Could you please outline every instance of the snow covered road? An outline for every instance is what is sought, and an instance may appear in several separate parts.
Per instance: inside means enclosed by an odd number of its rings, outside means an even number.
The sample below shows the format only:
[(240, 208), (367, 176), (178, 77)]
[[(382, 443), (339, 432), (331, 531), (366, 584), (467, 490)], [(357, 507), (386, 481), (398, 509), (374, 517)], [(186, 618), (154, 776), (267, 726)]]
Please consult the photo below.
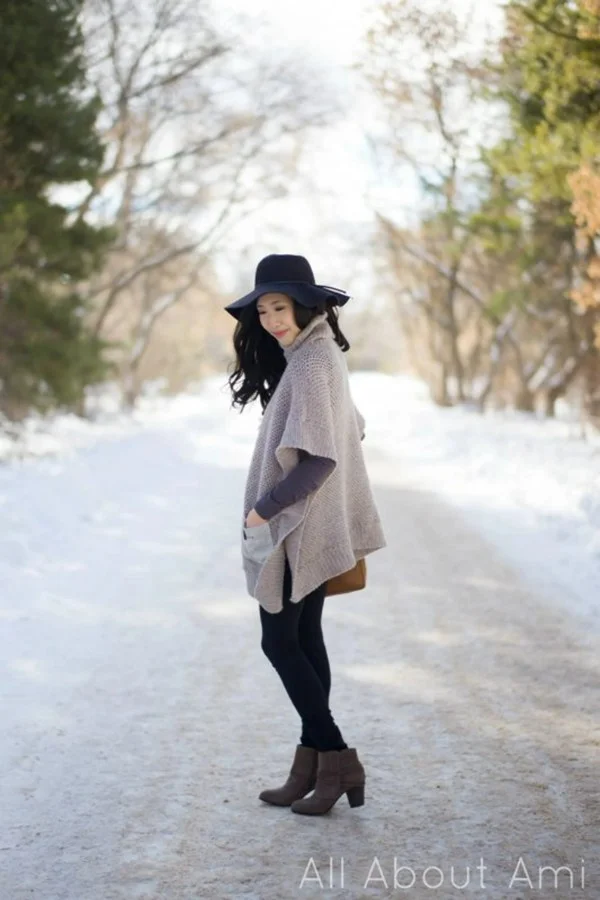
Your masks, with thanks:
[(238, 549), (239, 509), (254, 429), (231, 412), (224, 423), (208, 409), (91, 446), (70, 457), (0, 471), (0, 554), (2, 650), (2, 835), (0, 841), (0, 900), (226, 900), (276, 900), (295, 897), (474, 897), (492, 899), (600, 897), (598, 761), (600, 757), (600, 638), (586, 620), (529, 588), (456, 511), (422, 487), (390, 455), (364, 443), (389, 547), (367, 559), (369, 588), (358, 594), (327, 598), (324, 623), (333, 672), (331, 707), (349, 745), (356, 746), (367, 771), (366, 806), (351, 811), (343, 797), (327, 817), (309, 818), (259, 803), (258, 792), (284, 779), (300, 732), (296, 715), (262, 650), (256, 601), (246, 595)]

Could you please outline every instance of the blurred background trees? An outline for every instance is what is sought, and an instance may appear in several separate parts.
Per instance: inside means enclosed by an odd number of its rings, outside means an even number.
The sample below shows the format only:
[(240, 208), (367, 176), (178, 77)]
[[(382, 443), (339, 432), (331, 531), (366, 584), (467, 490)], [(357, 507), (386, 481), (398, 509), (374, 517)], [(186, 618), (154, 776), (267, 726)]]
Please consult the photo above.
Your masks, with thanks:
[[(600, 0), (508, 0), (502, 32), (475, 36), (465, 4), (386, 0), (371, 6), (361, 56), (336, 84), (309, 54), (261, 40), (240, 14), (225, 19), (208, 0), (52, 0), (6, 0), (0, 13), (4, 47), (0, 92), (0, 412), (14, 420), (34, 409), (67, 408), (85, 414), (85, 388), (107, 378), (118, 381), (124, 403), (132, 407), (146, 382), (160, 379), (166, 391), (177, 392), (209, 373), (224, 371), (231, 356), (231, 319), (222, 308), (235, 294), (249, 289), (257, 260), (265, 252), (305, 252), (335, 243), (337, 267), (320, 279), (367, 296), (347, 313), (353, 365), (414, 372), (426, 381), (436, 403), (514, 408), (554, 415), (558, 399), (566, 399), (592, 423), (600, 423)], [(326, 196), (310, 147), (321, 138), (335, 158), (335, 125), (360, 127), (378, 162), (379, 197), (417, 196), (408, 206), (364, 198), (369, 224), (361, 228), (342, 220), (311, 238), (295, 211), (294, 190), (320, 211), (337, 200)], [(370, 99), (378, 127), (360, 120), (350, 92), (350, 72)], [(284, 226), (269, 226), (268, 209), (290, 203)], [(350, 198), (358, 190), (350, 177), (344, 190)], [(356, 272), (366, 279), (357, 291), (352, 281)], [(224, 280), (223, 259), (236, 270)]]
[(461, 23), (450, 5), (434, 10), (411, 0), (383, 3), (369, 37), (362, 69), (389, 113), (391, 153), (415, 165), (426, 195), (418, 228), (404, 229), (387, 216), (379, 216), (382, 248), (396, 275), (406, 341), (418, 373), (429, 383), (433, 399), (444, 405), (470, 400), (482, 406), (490, 402), (554, 414), (556, 400), (576, 388), (586, 414), (596, 421), (600, 410), (598, 287), (598, 166), (600, 159), (600, 5), (592, 0), (568, 3), (557, 0), (525, 0), (507, 3), (505, 34), (483, 54), (474, 56), (467, 18)]
[[(203, 375), (207, 368), (197, 364), (210, 353), (220, 292), (213, 264), (214, 251), (224, 243), (231, 227), (291, 184), (298, 137), (309, 124), (315, 127), (334, 111), (326, 87), (315, 97), (309, 72), (299, 64), (274, 63), (258, 52), (245, 54), (243, 32), (225, 33), (208, 3), (198, 0), (88, 0), (84, 17), (90, 77), (103, 101), (100, 131), (108, 150), (106, 163), (79, 206), (80, 218), (93, 208), (117, 228), (117, 238), (104, 270), (89, 282), (88, 295), (95, 311), (93, 333), (122, 341), (116, 356), (127, 402), (133, 403), (143, 381), (150, 375), (165, 375), (172, 390), (185, 387), (185, 376)], [(190, 365), (172, 370), (168, 358), (190, 356)], [(150, 371), (150, 345), (163, 347)]]

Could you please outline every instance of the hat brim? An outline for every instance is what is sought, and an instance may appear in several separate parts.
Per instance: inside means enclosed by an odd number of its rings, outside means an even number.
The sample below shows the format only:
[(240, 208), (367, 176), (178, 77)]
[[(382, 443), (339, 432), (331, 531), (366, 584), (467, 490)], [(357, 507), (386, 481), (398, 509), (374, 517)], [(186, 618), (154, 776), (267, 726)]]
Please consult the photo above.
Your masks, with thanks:
[(350, 295), (343, 290), (325, 285), (314, 285), (304, 282), (284, 281), (280, 282), (272, 282), (257, 286), (254, 290), (228, 305), (224, 309), (238, 320), (242, 309), (256, 301), (266, 293), (283, 293), (290, 296), (303, 306), (310, 308), (315, 307), (320, 300), (327, 300), (341, 306), (350, 299)]

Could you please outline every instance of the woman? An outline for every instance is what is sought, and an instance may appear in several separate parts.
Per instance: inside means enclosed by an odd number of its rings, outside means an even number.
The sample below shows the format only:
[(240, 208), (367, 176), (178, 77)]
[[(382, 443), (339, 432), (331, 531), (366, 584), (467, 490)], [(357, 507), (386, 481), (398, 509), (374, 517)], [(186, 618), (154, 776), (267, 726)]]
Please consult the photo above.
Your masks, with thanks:
[(259, 799), (307, 815), (325, 814), (345, 792), (351, 807), (364, 804), (365, 772), (355, 749), (347, 746), (329, 708), (331, 675), (321, 624), (328, 579), (354, 568), (357, 560), (387, 545), (369, 482), (361, 447), (365, 422), (352, 401), (344, 353), (350, 346), (338, 327), (336, 305), (344, 305), (350, 297), (342, 290), (316, 284), (310, 264), (303, 256), (273, 254), (262, 259), (256, 270), (254, 290), (225, 308), (238, 321), (233, 339), (238, 364), (229, 379), (234, 404), (242, 406), (259, 396), (263, 413), (246, 482), (241, 536), (243, 565), (249, 594), (258, 600), (262, 631), (261, 648), (278, 674), (302, 721), (302, 732), (286, 782), (281, 787), (262, 791)]

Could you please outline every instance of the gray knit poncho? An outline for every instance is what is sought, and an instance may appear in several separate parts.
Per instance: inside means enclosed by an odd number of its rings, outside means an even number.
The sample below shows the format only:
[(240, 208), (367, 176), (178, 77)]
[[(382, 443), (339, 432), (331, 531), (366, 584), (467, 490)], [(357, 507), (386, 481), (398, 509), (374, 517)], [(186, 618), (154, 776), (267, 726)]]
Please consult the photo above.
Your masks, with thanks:
[[(346, 361), (324, 314), (317, 315), (284, 350), (287, 365), (262, 417), (247, 477), (241, 533), (243, 566), (249, 594), (269, 613), (281, 611), (285, 558), (287, 553), (292, 576), (291, 602), (297, 602), (328, 579), (353, 567), (357, 560), (387, 545), (373, 496), (363, 456), (361, 436), (366, 422), (351, 399)], [(275, 486), (298, 462), (300, 448), (311, 454), (331, 458), (336, 464), (331, 474), (318, 489), (303, 499), (290, 505), (260, 526), (245, 527), (246, 517), (258, 499)]]

